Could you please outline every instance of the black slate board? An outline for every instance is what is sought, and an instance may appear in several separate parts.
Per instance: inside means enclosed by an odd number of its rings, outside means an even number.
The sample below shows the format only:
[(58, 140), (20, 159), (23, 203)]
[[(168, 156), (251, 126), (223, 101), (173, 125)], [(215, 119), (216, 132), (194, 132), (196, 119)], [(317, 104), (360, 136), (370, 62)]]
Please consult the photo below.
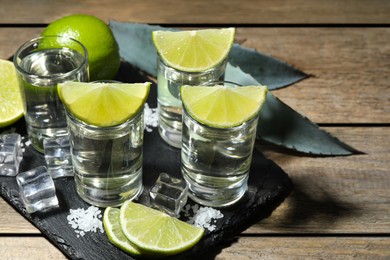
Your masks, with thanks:
[[(192, 249), (176, 257), (188, 259), (203, 256), (211, 257), (224, 247), (226, 243), (253, 224), (269, 216), (272, 212), (288, 195), (292, 188), (292, 181), (282, 169), (273, 162), (265, 157), (255, 149), (250, 172), (249, 188), (243, 199), (231, 207), (220, 209), (224, 216), (216, 222), (216, 229), (212, 232), (207, 231), (199, 243)], [(81, 200), (76, 192), (74, 182), (72, 178), (55, 179), (56, 192), (61, 208), (45, 213), (28, 214), (21, 202), (15, 177), (0, 177), (0, 195), (22, 215), (42, 232), (47, 239), (71, 259), (134, 259), (130, 256), (118, 249), (109, 242), (105, 234), (89, 232), (85, 236), (77, 238), (77, 234), (68, 223), (66, 219), (69, 213), (69, 209), (88, 208), (88, 204)], [(148, 199), (147, 195), (151, 186), (162, 171), (180, 178), (180, 150), (171, 147), (161, 140), (156, 127), (151, 133), (145, 131), (144, 142), (144, 153), (143, 176), (144, 190), (138, 201), (147, 205)], [(26, 146), (19, 172), (25, 171), (44, 164), (43, 155), (35, 151), (31, 146)], [(117, 79), (126, 82), (141, 82), (148, 79), (126, 63), (123, 63)], [(26, 137), (26, 130), (23, 118), (14, 125), (1, 131), (0, 134), (9, 131), (15, 131)], [(156, 107), (156, 86), (153, 85), (148, 101), (149, 107)], [(189, 200), (190, 205), (195, 203)]]

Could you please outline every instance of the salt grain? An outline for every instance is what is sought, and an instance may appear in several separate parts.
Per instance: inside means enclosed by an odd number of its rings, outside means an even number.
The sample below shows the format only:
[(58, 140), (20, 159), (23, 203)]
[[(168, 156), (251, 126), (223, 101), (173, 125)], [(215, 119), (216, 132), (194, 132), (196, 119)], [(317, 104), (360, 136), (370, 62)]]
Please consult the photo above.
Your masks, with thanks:
[(102, 216), (100, 209), (94, 206), (91, 206), (87, 209), (80, 208), (76, 209), (70, 209), (70, 213), (67, 217), (68, 223), (75, 231), (77, 237), (84, 236), (88, 232), (97, 232), (104, 233), (103, 222), (100, 220)]
[(150, 127), (157, 127), (158, 125), (158, 119), (157, 108), (150, 108), (148, 104), (149, 103), (145, 103), (144, 108), (144, 120), (145, 130), (148, 132), (152, 132), (152, 128)]
[[(191, 206), (187, 204), (184, 208), (183, 210), (185, 218), (186, 217), (190, 217), (187, 223), (200, 227), (208, 229), (209, 231), (213, 231), (217, 228), (215, 224), (217, 220), (223, 218), (224, 215), (219, 210), (209, 207), (200, 207), (197, 204), (191, 207)], [(191, 218), (190, 215), (190, 210), (194, 211), (193, 212), (193, 216)]]

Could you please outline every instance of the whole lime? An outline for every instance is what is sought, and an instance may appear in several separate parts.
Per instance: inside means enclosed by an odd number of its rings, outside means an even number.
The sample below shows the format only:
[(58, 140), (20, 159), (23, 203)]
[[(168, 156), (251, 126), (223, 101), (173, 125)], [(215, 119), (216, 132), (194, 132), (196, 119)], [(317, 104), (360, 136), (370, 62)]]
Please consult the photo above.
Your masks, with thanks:
[(42, 36), (59, 35), (70, 37), (80, 41), (86, 48), (88, 52), (88, 57), (90, 77), (90, 81), (99, 80), (109, 80), (114, 78), (119, 70), (120, 62), (119, 48), (111, 30), (105, 22), (94, 16), (82, 14), (73, 14), (61, 18), (49, 24), (42, 33)]

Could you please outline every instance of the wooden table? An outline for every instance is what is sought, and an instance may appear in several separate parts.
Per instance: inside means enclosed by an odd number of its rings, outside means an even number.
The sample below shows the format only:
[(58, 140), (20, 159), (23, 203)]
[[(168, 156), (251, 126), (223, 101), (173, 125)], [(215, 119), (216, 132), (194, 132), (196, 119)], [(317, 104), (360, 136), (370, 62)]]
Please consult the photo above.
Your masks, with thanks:
[[(49, 0), (32, 1), (24, 0), (0, 0), (0, 58), (8, 59), (22, 43), (40, 34), (47, 24), (62, 16), (74, 13), (86, 13), (95, 15), (107, 22), (112, 20), (159, 24), (174, 27), (196, 27), (233, 26), (237, 28), (236, 40), (244, 46), (258, 50), (287, 62), (313, 76), (292, 86), (273, 92), (276, 96), (335, 136), (359, 150), (365, 154), (342, 157), (312, 157), (277, 151), (265, 148), (264, 153), (287, 172), (295, 184), (294, 190), (270, 217), (250, 227), (216, 255), (216, 259), (299, 259), (303, 258), (326, 259), (390, 259), (390, 37), (390, 2), (385, 0), (342, 0), (332, 1), (276, 0), (253, 1), (247, 0), (201, 1), (141, 1), (110, 0), (100, 1), (58, 1), (54, 4)], [(30, 224), (2, 199), (0, 199), (0, 259), (58, 259), (65, 258), (60, 251), (44, 238), (39, 231)]]

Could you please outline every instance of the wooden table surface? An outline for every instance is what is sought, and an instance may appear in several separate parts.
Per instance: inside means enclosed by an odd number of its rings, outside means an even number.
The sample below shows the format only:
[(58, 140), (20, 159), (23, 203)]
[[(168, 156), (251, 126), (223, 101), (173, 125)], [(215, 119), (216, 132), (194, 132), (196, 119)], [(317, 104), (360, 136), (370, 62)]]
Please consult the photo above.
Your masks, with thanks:
[[(316, 123), (323, 129), (365, 154), (341, 157), (311, 157), (264, 148), (264, 154), (284, 169), (294, 182), (294, 190), (272, 215), (247, 229), (216, 255), (217, 259), (390, 259), (390, 43), (390, 0), (326, 0), (312, 1), (308, 0), (218, 1), (209, 0), (191, 1), (170, 0), (166, 1), (114, 0), (56, 1), (0, 0), (0, 58), (8, 59), (22, 43), (40, 34), (47, 24), (63, 16), (74, 13), (92, 14), (107, 22), (111, 20), (159, 24), (174, 27), (194, 27), (233, 26), (237, 27), (236, 40), (243, 45), (283, 60), (313, 76), (294, 85), (272, 92), (290, 106)], [(42, 236), (40, 232), (0, 198), (0, 259), (64, 259), (64, 255)]]

